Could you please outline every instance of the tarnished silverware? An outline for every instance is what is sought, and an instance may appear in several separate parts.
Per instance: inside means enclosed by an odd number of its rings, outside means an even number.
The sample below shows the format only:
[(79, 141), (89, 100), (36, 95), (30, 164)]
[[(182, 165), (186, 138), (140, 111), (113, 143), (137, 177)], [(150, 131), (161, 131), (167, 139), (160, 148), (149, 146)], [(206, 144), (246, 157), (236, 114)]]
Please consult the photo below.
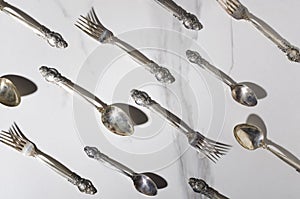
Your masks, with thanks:
[(183, 24), (185, 28), (195, 30), (200, 30), (204, 27), (203, 26), (195, 15), (188, 12), (180, 6), (175, 3), (174, 1), (170, 0), (153, 0), (163, 7), (169, 11), (180, 21), (182, 21)]
[(232, 96), (234, 100), (243, 105), (248, 106), (253, 106), (257, 105), (257, 98), (255, 94), (249, 87), (244, 84), (240, 83), (238, 83), (231, 78), (222, 71), (217, 68), (208, 62), (208, 61), (201, 57), (199, 53), (195, 51), (187, 50), (186, 55), (188, 59), (191, 63), (197, 64), (197, 65), (211, 73), (220, 80), (222, 81), (230, 87)]
[(113, 104), (109, 105), (102, 101), (97, 97), (91, 93), (60, 74), (57, 70), (53, 68), (49, 68), (45, 66), (39, 68), (41, 74), (47, 81), (55, 84), (61, 87), (70, 93), (75, 92), (84, 99), (95, 107), (101, 114), (101, 120), (105, 127), (112, 132), (118, 135), (127, 136), (132, 135), (134, 131), (134, 124), (130, 117), (124, 110)]
[(267, 139), (266, 132), (264, 132), (258, 127), (254, 125), (250, 124), (239, 124), (235, 126), (234, 131), (234, 135), (239, 144), (246, 149), (250, 150), (254, 150), (258, 148), (262, 148), (268, 150), (292, 167), (296, 169), (297, 172), (300, 172), (300, 160), (288, 151), (282, 147)]
[(246, 20), (250, 22), (261, 32), (269, 39), (278, 46), (278, 48), (284, 52), (287, 56), (290, 61), (299, 62), (300, 62), (300, 55), (299, 48), (298, 48), (290, 43), (285, 39), (278, 33), (269, 25), (261, 19), (257, 17), (253, 14), (249, 12), (247, 8), (237, 0), (217, 0), (217, 1), (226, 12), (234, 18), (238, 20)]
[(12, 107), (17, 106), (19, 105), (21, 101), (21, 97), (19, 91), (13, 83), (9, 79), (5, 78), (1, 77), (3, 78), (0, 78), (0, 103), (7, 106)]
[(221, 155), (225, 155), (229, 150), (231, 146), (226, 144), (221, 143), (207, 138), (199, 132), (195, 131), (189, 127), (186, 123), (179, 118), (168, 110), (159, 105), (156, 101), (152, 100), (150, 96), (145, 92), (134, 89), (131, 92), (131, 96), (134, 100), (137, 105), (143, 106), (147, 108), (156, 113), (164, 118), (176, 127), (183, 133), (187, 136), (189, 144), (197, 150), (202, 153), (208, 158), (214, 162), (216, 162)]
[(0, 134), (0, 141), (8, 146), (9, 146), (18, 151), (24, 155), (33, 157), (37, 159), (46, 165), (60, 175), (65, 178), (71, 183), (77, 186), (80, 191), (89, 194), (94, 194), (98, 191), (89, 180), (82, 178), (78, 175), (70, 170), (65, 166), (54, 158), (39, 150), (34, 143), (27, 138), (25, 136), (21, 131), (18, 126), (14, 123), (7, 133), (7, 131), (2, 131)]
[(67, 43), (60, 34), (52, 31), (45, 26), (36, 21), (36, 20), (18, 8), (2, 0), (0, 0), (0, 10), (4, 12), (23, 24), (30, 28), (34, 33), (43, 38), (48, 42), (50, 46), (60, 48), (65, 48), (69, 45)]
[(139, 192), (149, 196), (155, 196), (157, 193), (157, 185), (153, 182), (151, 178), (150, 178), (146, 175), (139, 173), (134, 172), (133, 170), (124, 165), (117, 161), (112, 159), (106, 155), (102, 153), (95, 147), (85, 146), (84, 150), (89, 157), (105, 163), (107, 163), (111, 166), (112, 166), (120, 172), (131, 178), (133, 182), (135, 187)]
[(225, 196), (221, 194), (217, 191), (211, 187), (203, 180), (202, 179), (190, 178), (188, 183), (194, 191), (194, 192), (199, 193), (211, 199), (230, 199)]
[(132, 46), (116, 37), (111, 31), (102, 25), (95, 12), (93, 8), (92, 8), (86, 17), (82, 16), (81, 15), (75, 25), (81, 30), (99, 42), (105, 44), (112, 44), (117, 46), (128, 53), (134, 60), (145, 67), (150, 73), (154, 74), (157, 80), (162, 83), (172, 83), (176, 80), (172, 75), (168, 69), (158, 65), (158, 64), (151, 60), (138, 50)]

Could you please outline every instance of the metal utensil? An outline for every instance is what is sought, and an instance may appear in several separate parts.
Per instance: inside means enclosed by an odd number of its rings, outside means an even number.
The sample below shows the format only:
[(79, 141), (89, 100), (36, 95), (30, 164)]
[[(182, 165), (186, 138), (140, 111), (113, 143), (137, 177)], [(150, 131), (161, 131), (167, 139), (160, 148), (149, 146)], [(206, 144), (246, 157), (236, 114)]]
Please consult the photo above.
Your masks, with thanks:
[(271, 152), (285, 162), (294, 168), (299, 172), (300, 172), (300, 161), (298, 158), (297, 160), (287, 157), (293, 155), (283, 148), (269, 140), (267, 138), (262, 130), (256, 126), (248, 124), (239, 124), (235, 126), (234, 131), (234, 135), (239, 144), (243, 147), (249, 150), (254, 150), (258, 148), (261, 148), (269, 150)]
[(36, 89), (38, 89), (36, 84), (27, 78), (22, 76), (11, 74), (6, 74), (8, 75), (4, 75), (0, 78), (5, 78), (10, 80), (15, 86), (18, 90), (21, 97), (26, 96), (32, 94), (38, 90)]
[(189, 144), (197, 150), (202, 153), (208, 158), (214, 162), (216, 162), (221, 155), (225, 155), (228, 150), (229, 150), (231, 146), (226, 144), (221, 143), (207, 138), (199, 132), (195, 131), (188, 126), (185, 122), (180, 119), (175, 115), (166, 109), (161, 106), (156, 101), (152, 100), (150, 96), (145, 92), (134, 89), (131, 92), (131, 96), (134, 100), (136, 104), (143, 106), (147, 108), (156, 113), (164, 118), (172, 124), (187, 136)]
[(135, 187), (139, 192), (149, 196), (155, 196), (157, 193), (157, 188), (156, 184), (152, 181), (152, 179), (145, 175), (140, 173), (137, 173), (132, 170), (131, 169), (115, 160), (112, 159), (106, 155), (102, 153), (95, 147), (85, 146), (84, 150), (89, 157), (109, 164), (115, 168), (122, 173), (131, 178), (133, 182)]
[(0, 78), (0, 103), (2, 103), (4, 105), (12, 107), (19, 105), (21, 101), (20, 94), (17, 88), (16, 87), (9, 79), (5, 78)]
[(153, 0), (163, 7), (172, 13), (178, 20), (182, 22), (185, 28), (193, 30), (200, 30), (204, 27), (203, 26), (195, 15), (188, 12), (173, 1), (171, 0)]
[(82, 178), (78, 175), (70, 170), (65, 166), (61, 163), (45, 153), (39, 150), (33, 142), (26, 138), (19, 128), (15, 122), (7, 133), (5, 130), (0, 133), (0, 142), (1, 142), (15, 149), (24, 155), (33, 157), (37, 159), (46, 165), (60, 175), (65, 178), (71, 183), (77, 186), (80, 191), (89, 194), (94, 194), (98, 191), (89, 180)]
[(254, 26), (256, 28), (261, 32), (276, 45), (277, 45), (279, 49), (285, 53), (290, 61), (299, 62), (300, 62), (300, 55), (299, 48), (298, 48), (290, 43), (285, 39), (278, 33), (269, 25), (261, 19), (257, 17), (253, 14), (248, 11), (248, 9), (237, 0), (217, 0), (217, 1), (226, 12), (234, 18), (238, 20), (245, 20), (251, 22)]
[(107, 129), (114, 133), (118, 135), (127, 136), (132, 135), (134, 131), (134, 124), (130, 117), (120, 108), (114, 105), (108, 105), (95, 96), (91, 93), (60, 74), (57, 70), (53, 68), (49, 68), (45, 66), (41, 66), (39, 70), (42, 75), (46, 80), (59, 86), (65, 89), (66, 91), (71, 92), (73, 91), (95, 107), (101, 114), (101, 118), (102, 122)]
[(169, 71), (168, 69), (160, 66), (158, 64), (151, 60), (138, 50), (132, 46), (116, 37), (112, 32), (102, 25), (95, 12), (93, 7), (88, 14), (87, 17), (81, 16), (78, 20), (75, 25), (84, 32), (101, 43), (106, 44), (112, 44), (117, 46), (128, 53), (134, 60), (145, 67), (150, 73), (154, 74), (157, 80), (162, 83), (172, 83), (176, 80)]
[(202, 194), (208, 198), (213, 199), (230, 199), (225, 196), (221, 194), (217, 191), (211, 187), (203, 180), (202, 179), (190, 178), (188, 183), (194, 191), (194, 192)]
[(44, 39), (48, 42), (50, 46), (58, 48), (65, 48), (69, 45), (67, 43), (60, 34), (52, 31), (45, 26), (36, 21), (36, 20), (18, 8), (2, 0), (0, 0), (0, 10), (4, 12), (23, 24), (29, 28), (36, 34)]
[(186, 55), (188, 59), (191, 63), (197, 64), (197, 65), (211, 73), (220, 80), (222, 81), (230, 87), (232, 96), (234, 100), (243, 105), (248, 106), (253, 106), (257, 105), (257, 98), (254, 92), (247, 86), (243, 84), (239, 83), (236, 82), (222, 71), (217, 68), (208, 62), (208, 61), (201, 57), (199, 53), (195, 51), (190, 50), (186, 50)]

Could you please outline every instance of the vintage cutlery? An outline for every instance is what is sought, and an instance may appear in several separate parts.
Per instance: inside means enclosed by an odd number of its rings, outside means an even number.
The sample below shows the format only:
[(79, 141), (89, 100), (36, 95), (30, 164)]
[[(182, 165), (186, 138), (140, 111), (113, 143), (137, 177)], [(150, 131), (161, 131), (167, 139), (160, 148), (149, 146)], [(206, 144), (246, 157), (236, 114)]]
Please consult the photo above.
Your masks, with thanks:
[(7, 133), (5, 130), (0, 133), (0, 142), (1, 142), (15, 149), (24, 155), (33, 157), (37, 159), (52, 169), (66, 179), (71, 183), (77, 186), (80, 191), (89, 194), (94, 194), (98, 191), (96, 189), (89, 180), (82, 178), (78, 175), (70, 170), (65, 166), (61, 163), (54, 159), (54, 158), (39, 150), (33, 142), (26, 138), (19, 128), (15, 122)]
[(283, 51), (287, 56), (290, 61), (299, 62), (300, 62), (300, 55), (299, 48), (298, 48), (290, 43), (285, 39), (278, 33), (269, 25), (265, 22), (253, 14), (249, 12), (247, 8), (237, 0), (217, 0), (217, 1), (226, 12), (234, 18), (238, 20), (246, 20), (250, 22), (261, 32), (276, 45), (277, 45), (279, 49)]
[(131, 169), (115, 160), (112, 159), (106, 155), (102, 153), (95, 147), (85, 146), (84, 150), (89, 157), (105, 163), (107, 163), (115, 168), (120, 172), (131, 178), (133, 182), (135, 187), (139, 192), (149, 196), (155, 196), (157, 193), (157, 188), (156, 184), (152, 181), (152, 179), (147, 176), (143, 174), (137, 173), (132, 170)]
[(133, 134), (134, 130), (134, 123), (126, 112), (121, 109), (113, 104), (112, 105), (108, 105), (95, 96), (91, 93), (60, 74), (57, 70), (53, 68), (49, 68), (45, 66), (41, 66), (39, 70), (42, 75), (46, 80), (59, 86), (65, 89), (66, 91), (71, 92), (73, 91), (95, 107), (101, 114), (101, 118), (102, 122), (107, 129), (116, 134), (124, 136), (128, 136)]
[(2, 0), (0, 0), (0, 10), (4, 12), (23, 24), (30, 28), (33, 32), (44, 39), (48, 42), (50, 46), (60, 48), (65, 48), (69, 45), (67, 43), (62, 37), (59, 33), (54, 32), (50, 30), (45, 26), (36, 21), (36, 20), (18, 8)]
[(230, 87), (232, 96), (234, 100), (243, 105), (248, 106), (253, 106), (257, 105), (257, 98), (254, 92), (247, 86), (243, 84), (239, 83), (236, 82), (222, 71), (218, 69), (203, 58), (202, 58), (198, 52), (190, 50), (186, 50), (186, 55), (189, 61), (192, 63), (196, 64), (202, 68), (208, 71), (214, 75), (220, 80), (222, 81)]
[(194, 191), (194, 192), (199, 193), (207, 197), (207, 198), (214, 199), (230, 199), (225, 196), (221, 194), (217, 191), (211, 187), (203, 180), (202, 179), (190, 178), (188, 183)]
[(161, 106), (156, 101), (152, 100), (150, 96), (145, 92), (134, 89), (131, 92), (131, 96), (134, 100), (136, 104), (143, 106), (147, 108), (156, 113), (164, 118), (180, 130), (187, 136), (189, 144), (197, 150), (201, 152), (208, 158), (214, 162), (216, 162), (221, 155), (225, 155), (228, 150), (229, 150), (231, 146), (226, 144), (221, 143), (207, 138), (199, 132), (195, 131), (188, 126), (185, 122), (180, 119), (175, 115), (166, 109)]
[[(234, 135), (239, 144), (243, 147), (249, 150), (254, 150), (258, 148), (263, 148), (268, 150), (285, 162), (294, 168), (299, 172), (300, 172), (300, 160), (298, 159), (293, 155), (282, 147), (267, 139), (266, 134), (261, 129), (256, 126), (248, 124), (239, 124), (235, 126), (234, 131)], [(294, 157), (292, 158), (289, 157)]]
[(16, 106), (20, 104), (21, 100), (20, 94), (17, 88), (16, 87), (9, 79), (1, 77), (0, 80), (0, 103), (2, 103), (4, 105), (12, 107)]
[(116, 37), (112, 32), (102, 25), (95, 12), (93, 7), (89, 13), (88, 13), (87, 17), (81, 16), (75, 25), (84, 32), (101, 43), (106, 44), (112, 44), (117, 46), (128, 53), (134, 60), (145, 67), (150, 73), (154, 74), (157, 80), (162, 83), (172, 83), (176, 80), (169, 71), (168, 69), (160, 66), (158, 64), (151, 60), (138, 50), (132, 46)]
[(193, 30), (201, 30), (203, 27), (201, 23), (200, 23), (198, 19), (195, 15), (188, 12), (184, 9), (171, 0), (153, 0), (163, 7), (169, 11), (180, 21), (182, 21), (183, 24), (185, 28)]

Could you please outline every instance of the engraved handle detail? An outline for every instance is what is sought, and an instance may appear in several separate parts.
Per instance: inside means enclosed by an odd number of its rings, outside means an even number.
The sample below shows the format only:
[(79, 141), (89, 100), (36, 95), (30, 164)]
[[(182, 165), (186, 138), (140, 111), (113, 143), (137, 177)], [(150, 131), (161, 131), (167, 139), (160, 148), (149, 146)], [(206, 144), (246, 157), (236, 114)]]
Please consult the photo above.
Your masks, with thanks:
[(219, 193), (219, 192), (212, 188), (203, 180), (202, 179), (190, 178), (189, 180), (189, 184), (194, 191), (194, 192), (202, 194), (211, 199), (230, 199), (225, 196)]
[(44, 38), (48, 42), (50, 46), (58, 48), (65, 48), (69, 45), (67, 43), (59, 33), (54, 32), (50, 30), (46, 27), (42, 25), (33, 18), (18, 8), (12, 5), (11, 5), (4, 1), (0, 1), (0, 10), (1, 10), (9, 15), (15, 19), (28, 27), (32, 30), (38, 35)]
[(185, 28), (193, 30), (200, 30), (204, 27), (203, 26), (195, 15), (188, 12), (184, 9), (171, 0), (154, 0), (163, 7), (170, 11), (179, 21), (183, 21), (182, 22), (185, 27)]
[(84, 193), (93, 195), (98, 192), (97, 191), (95, 187), (93, 185), (91, 181), (86, 179), (82, 178), (75, 173), (72, 174), (74, 175), (72, 175), (70, 180), (68, 181), (71, 183), (77, 186), (80, 191)]
[(299, 62), (300, 62), (300, 55), (299, 48), (296, 47), (291, 44), (274, 30), (274, 29), (265, 22), (259, 18), (254, 15), (250, 13), (248, 13), (248, 20), (260, 31), (268, 38), (276, 44), (280, 50), (282, 50), (287, 56), (290, 61)]

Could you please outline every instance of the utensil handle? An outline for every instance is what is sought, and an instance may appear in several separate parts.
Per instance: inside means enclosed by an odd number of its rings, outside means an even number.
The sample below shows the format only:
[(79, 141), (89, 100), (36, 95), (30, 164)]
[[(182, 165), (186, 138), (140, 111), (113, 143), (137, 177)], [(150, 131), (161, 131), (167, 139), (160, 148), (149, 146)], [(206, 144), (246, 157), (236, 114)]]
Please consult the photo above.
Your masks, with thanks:
[(128, 176), (131, 177), (135, 174), (135, 172), (126, 166), (115, 160), (102, 153), (95, 147), (86, 146), (84, 149), (84, 150), (89, 157), (99, 161), (107, 163), (115, 168), (122, 173), (123, 173)]
[(300, 60), (300, 54), (299, 49), (291, 44), (278, 33), (269, 25), (261, 19), (257, 17), (251, 13), (247, 13), (248, 19), (254, 26), (268, 38), (274, 43), (278, 46), (278, 48), (284, 52), (287, 56), (289, 60), (299, 62)]
[(36, 158), (43, 163), (56, 172), (60, 175), (65, 178), (71, 183), (77, 186), (80, 191), (85, 193), (88, 194), (94, 194), (96, 193), (96, 189), (91, 182), (92, 181), (82, 178), (74, 172), (73, 172), (61, 163), (52, 157), (41, 151), (37, 149), (35, 151), (36, 153), (34, 157)]
[(200, 23), (198, 19), (195, 15), (188, 12), (180, 6), (173, 1), (171, 0), (155, 0), (155, 2), (156, 2), (163, 7), (171, 12), (178, 20), (182, 22), (184, 26), (188, 29), (197, 30), (199, 30), (203, 28), (202, 24)]
[(153, 111), (164, 118), (180, 130), (185, 134), (187, 135), (192, 132), (194, 132), (194, 130), (190, 128), (187, 124), (171, 112), (164, 108), (159, 104), (155, 101), (151, 99), (151, 98), (146, 92), (133, 89), (131, 92), (131, 97), (134, 99), (135, 103), (141, 106), (143, 106)]
[(15, 19), (31, 29), (33, 32), (47, 40), (47, 41), (52, 47), (63, 48), (67, 47), (67, 43), (62, 37), (59, 33), (54, 32), (50, 30), (46, 27), (38, 22), (33, 18), (18, 8), (4, 1), (0, 1), (0, 9)]
[(39, 70), (42, 75), (46, 80), (50, 82), (58, 85), (67, 91), (71, 93), (73, 91), (83, 98), (88, 102), (94, 106), (98, 109), (102, 108), (100, 107), (106, 108), (108, 105), (102, 101), (94, 95), (85, 89), (74, 83), (72, 81), (65, 77), (60, 74), (57, 70), (53, 68), (49, 68), (45, 66), (41, 66)]
[(112, 37), (111, 39), (111, 43), (114, 44), (119, 47), (125, 51), (138, 63), (143, 65), (150, 73), (155, 75), (155, 77), (159, 82), (164, 83), (172, 83), (176, 80), (175, 79), (167, 68), (158, 65), (158, 64), (151, 60), (138, 50), (129, 44), (121, 40), (116, 37)]
[(208, 61), (201, 57), (201, 56), (198, 52), (190, 50), (186, 50), (186, 55), (189, 61), (192, 63), (196, 64), (205, 70), (209, 72), (215, 76), (217, 78), (222, 81), (226, 84), (231, 87), (237, 84), (234, 80), (222, 71), (217, 68), (208, 62)]
[(297, 172), (300, 172), (300, 164), (298, 160), (298, 162), (293, 160), (286, 156), (284, 151), (280, 150), (279, 148), (272, 144), (272, 146), (275, 148), (270, 147), (270, 145), (267, 145), (266, 148), (268, 150), (278, 157), (279, 158), (285, 162), (289, 165), (296, 169)]

